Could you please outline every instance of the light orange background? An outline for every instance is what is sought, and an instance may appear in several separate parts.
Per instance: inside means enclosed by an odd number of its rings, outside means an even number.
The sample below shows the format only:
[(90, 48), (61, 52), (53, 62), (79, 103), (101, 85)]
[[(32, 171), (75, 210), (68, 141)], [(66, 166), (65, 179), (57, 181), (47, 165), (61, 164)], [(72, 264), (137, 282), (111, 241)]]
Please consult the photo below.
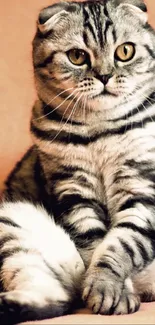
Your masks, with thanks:
[[(40, 9), (51, 4), (52, 0), (0, 0), (0, 189), (5, 178), (16, 162), (30, 145), (31, 143), (29, 132), (29, 123), (31, 108), (36, 97), (34, 87), (33, 76), (33, 72), (31, 60), (31, 43), (35, 30), (35, 22)], [(155, 303), (150, 304), (143, 304), (139, 312), (133, 315), (128, 315), (117, 317), (114, 316), (110, 317), (93, 315), (89, 316), (90, 311), (84, 311), (85, 315), (79, 314), (46, 321), (38, 322), (36, 324), (106, 324), (155, 324)], [(146, 0), (149, 8), (149, 18), (151, 23), (155, 25), (155, 0)]]
[[(0, 189), (5, 178), (16, 162), (31, 144), (29, 132), (29, 123), (31, 108), (36, 97), (34, 88), (32, 62), (31, 61), (31, 43), (35, 30), (35, 23), (39, 10), (43, 7), (50, 5), (53, 2), (50, 0), (0, 0)], [(149, 8), (149, 12), (150, 22), (155, 25), (155, 0), (146, 0)]]

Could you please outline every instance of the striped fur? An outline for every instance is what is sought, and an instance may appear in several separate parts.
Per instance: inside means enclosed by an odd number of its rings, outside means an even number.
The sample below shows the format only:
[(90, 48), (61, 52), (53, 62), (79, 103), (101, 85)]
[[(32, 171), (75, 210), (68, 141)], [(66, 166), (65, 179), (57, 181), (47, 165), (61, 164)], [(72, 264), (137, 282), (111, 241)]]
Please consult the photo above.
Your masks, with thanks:
[[(37, 30), (33, 43), (33, 52), (34, 70), (38, 99), (34, 105), (31, 122), (31, 129), (34, 145), (17, 165), (7, 180), (3, 203), (0, 210), (1, 235), (0, 239), (1, 261), (1, 283), (2, 289), (0, 309), (3, 313), (4, 321), (9, 321), (12, 312), (14, 321), (27, 320), (29, 310), (29, 320), (55, 316), (66, 313), (80, 296), (87, 305), (94, 313), (109, 314), (122, 314), (135, 312), (139, 308), (140, 300), (155, 300), (155, 294), (155, 176), (155, 41), (155, 33), (147, 22), (146, 8), (143, 2), (138, 0), (110, 0), (79, 3), (62, 2), (42, 10), (39, 17)], [(127, 42), (135, 44), (135, 56), (125, 63), (117, 60), (115, 54), (117, 47)], [(87, 64), (76, 66), (70, 62), (67, 54), (69, 50), (75, 48), (87, 51)], [(21, 310), (19, 320), (16, 310)]]

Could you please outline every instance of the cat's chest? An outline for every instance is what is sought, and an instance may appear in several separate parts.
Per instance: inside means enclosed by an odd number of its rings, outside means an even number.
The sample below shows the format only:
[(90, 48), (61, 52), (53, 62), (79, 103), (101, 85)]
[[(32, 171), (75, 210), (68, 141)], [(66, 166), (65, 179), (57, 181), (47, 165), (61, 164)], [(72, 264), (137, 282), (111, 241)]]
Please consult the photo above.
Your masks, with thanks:
[[(124, 176), (129, 178), (131, 176), (130, 167), (128, 162), (133, 161), (143, 162), (151, 160), (151, 161), (155, 161), (155, 125), (152, 125), (151, 128), (142, 129), (133, 129), (120, 135), (120, 134), (101, 136), (95, 141), (82, 145), (69, 143), (68, 145), (53, 143), (52, 146), (52, 152), (58, 160), (56, 166), (60, 163), (64, 166), (72, 166), (73, 170), (78, 170), (93, 176), (93, 183), (96, 189), (97, 193), (100, 197), (105, 196), (105, 193), (111, 193), (111, 189), (115, 186), (117, 175)], [(48, 168), (48, 173), (58, 168), (48, 163), (47, 170)]]
[[(125, 178), (130, 177), (131, 175), (131, 171), (130, 162), (135, 161), (142, 163), (150, 160), (155, 162), (155, 137), (149, 129), (144, 130), (142, 129), (138, 129), (136, 130), (132, 130), (126, 134), (109, 136), (102, 138), (95, 143), (91, 145), (92, 161), (93, 165), (98, 173), (101, 177), (104, 186), (107, 190), (114, 186), (115, 181), (118, 174)], [(155, 131), (155, 124), (154, 129)]]
[(150, 127), (144, 129), (142, 128), (133, 129), (123, 134), (118, 134), (112, 135), (110, 134), (99, 137), (96, 141), (90, 141), (90, 143), (83, 145), (74, 145), (70, 143), (69, 145), (60, 147), (56, 145), (56, 150), (59, 150), (59, 157), (61, 156), (65, 160), (67, 164), (73, 164), (77, 165), (80, 164), (82, 168), (88, 170), (93, 173), (97, 175), (101, 175), (104, 179), (108, 177), (112, 177), (112, 175), (122, 168), (126, 162), (126, 161), (134, 159), (135, 160), (146, 160), (152, 156), (152, 160), (155, 160), (154, 154), (155, 144), (155, 123), (151, 123)]
[[(110, 167), (114, 172), (117, 167), (121, 168), (125, 164), (127, 160), (133, 159), (138, 160), (146, 160), (151, 154), (154, 158), (155, 144), (155, 122), (151, 127), (151, 128), (130, 130), (130, 131), (123, 134), (111, 135), (106, 136), (102, 137), (95, 143), (91, 144), (90, 148), (92, 157), (92, 161), (97, 167), (99, 169), (105, 174), (104, 170)], [(152, 128), (154, 128), (153, 133)]]

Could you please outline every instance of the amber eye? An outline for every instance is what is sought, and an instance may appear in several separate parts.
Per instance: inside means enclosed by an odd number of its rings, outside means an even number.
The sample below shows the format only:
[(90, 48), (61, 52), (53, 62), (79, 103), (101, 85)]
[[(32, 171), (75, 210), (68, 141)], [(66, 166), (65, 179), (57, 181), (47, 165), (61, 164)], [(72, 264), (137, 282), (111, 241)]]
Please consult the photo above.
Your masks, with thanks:
[(135, 45), (132, 43), (125, 43), (117, 47), (117, 48), (115, 52), (115, 59), (119, 61), (126, 62), (130, 60), (134, 57), (135, 53)]
[(80, 66), (81, 65), (83, 65), (87, 63), (88, 55), (85, 51), (77, 49), (73, 49), (67, 52), (68, 57), (72, 64)]

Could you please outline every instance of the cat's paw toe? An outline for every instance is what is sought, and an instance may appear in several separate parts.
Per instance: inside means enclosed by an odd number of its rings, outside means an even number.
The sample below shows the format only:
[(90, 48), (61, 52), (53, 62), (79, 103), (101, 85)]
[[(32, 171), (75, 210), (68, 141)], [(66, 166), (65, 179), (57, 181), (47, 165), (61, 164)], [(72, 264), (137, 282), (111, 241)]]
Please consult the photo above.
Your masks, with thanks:
[(139, 309), (140, 305), (140, 297), (137, 295), (133, 293), (130, 293), (125, 290), (123, 290), (121, 297), (117, 306), (116, 307), (114, 311), (114, 314), (118, 315), (125, 314), (130, 314), (135, 312)]
[(86, 278), (84, 282), (83, 299), (87, 306), (96, 314), (106, 314), (104, 315), (113, 314), (114, 310), (118, 303), (120, 299), (122, 291), (123, 285), (123, 283), (114, 277), (112, 276), (111, 272), (104, 272), (104, 270), (100, 271), (96, 268), (97, 269), (91, 270), (86, 274)]

